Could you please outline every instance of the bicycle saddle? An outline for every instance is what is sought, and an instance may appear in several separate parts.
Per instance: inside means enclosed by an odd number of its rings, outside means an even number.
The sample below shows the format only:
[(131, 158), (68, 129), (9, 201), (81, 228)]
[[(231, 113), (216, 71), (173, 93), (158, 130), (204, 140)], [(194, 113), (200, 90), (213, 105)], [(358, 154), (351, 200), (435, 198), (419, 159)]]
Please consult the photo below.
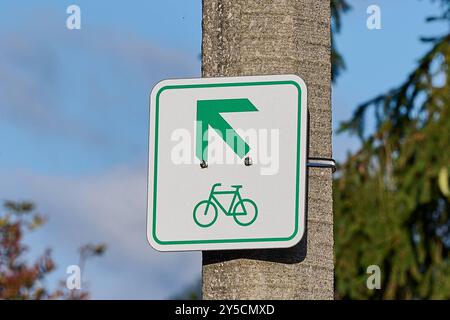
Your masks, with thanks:
[(230, 186), (237, 189), (242, 188), (242, 185), (232, 185)]

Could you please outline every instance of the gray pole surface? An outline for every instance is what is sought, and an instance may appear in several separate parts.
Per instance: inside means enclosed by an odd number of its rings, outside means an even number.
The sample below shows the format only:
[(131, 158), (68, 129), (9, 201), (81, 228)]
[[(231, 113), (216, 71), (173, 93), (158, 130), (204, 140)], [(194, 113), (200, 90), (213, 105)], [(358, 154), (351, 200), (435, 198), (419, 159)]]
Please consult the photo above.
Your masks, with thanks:
[[(308, 87), (309, 125), (309, 157), (331, 157), (331, 77), (330, 0), (203, 0), (202, 73), (204, 77), (285, 74), (296, 74), (304, 79)], [(332, 175), (330, 169), (309, 168), (308, 172), (307, 231), (303, 239), (297, 246), (287, 249), (247, 250), (203, 252), (203, 299), (333, 299), (333, 251)]]

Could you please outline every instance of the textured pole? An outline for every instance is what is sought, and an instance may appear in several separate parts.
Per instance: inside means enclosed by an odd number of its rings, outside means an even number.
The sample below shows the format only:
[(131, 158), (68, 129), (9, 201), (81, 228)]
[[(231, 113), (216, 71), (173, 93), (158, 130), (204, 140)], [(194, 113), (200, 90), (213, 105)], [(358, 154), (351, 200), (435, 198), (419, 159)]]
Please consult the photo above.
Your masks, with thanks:
[[(202, 73), (204, 77), (282, 74), (296, 74), (303, 78), (308, 86), (309, 126), (309, 157), (331, 157), (331, 81), (330, 0), (203, 0), (203, 10)], [(287, 249), (220, 251), (203, 252), (203, 299), (333, 299), (333, 224), (332, 201), (332, 178), (330, 169), (309, 169), (308, 179), (307, 230), (303, 239), (297, 246)]]

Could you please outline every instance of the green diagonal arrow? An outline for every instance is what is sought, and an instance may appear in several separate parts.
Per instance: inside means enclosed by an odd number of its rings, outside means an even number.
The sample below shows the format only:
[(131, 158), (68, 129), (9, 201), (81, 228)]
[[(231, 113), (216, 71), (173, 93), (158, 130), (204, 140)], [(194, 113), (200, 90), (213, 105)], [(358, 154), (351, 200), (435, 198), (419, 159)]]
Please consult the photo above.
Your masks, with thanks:
[(230, 125), (220, 114), (221, 113), (259, 111), (248, 99), (245, 98), (241, 99), (228, 99), (206, 100), (197, 100), (197, 114), (196, 137), (196, 156), (199, 160), (203, 160), (207, 161), (208, 147), (208, 129), (210, 125), (233, 150), (240, 158), (246, 155), (250, 149), (249, 145), (242, 139)]

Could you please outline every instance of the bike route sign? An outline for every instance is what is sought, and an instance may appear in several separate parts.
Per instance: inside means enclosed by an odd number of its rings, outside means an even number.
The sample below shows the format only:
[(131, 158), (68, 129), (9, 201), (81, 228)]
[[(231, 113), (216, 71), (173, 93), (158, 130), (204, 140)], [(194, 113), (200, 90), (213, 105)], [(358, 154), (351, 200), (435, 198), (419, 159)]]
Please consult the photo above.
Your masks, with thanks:
[(150, 105), (147, 231), (147, 238), (153, 248), (162, 251), (241, 249), (291, 247), (299, 242), (305, 231), (307, 124), (307, 89), (302, 79), (294, 75), (261, 76), (165, 80), (158, 83), (151, 92)]

